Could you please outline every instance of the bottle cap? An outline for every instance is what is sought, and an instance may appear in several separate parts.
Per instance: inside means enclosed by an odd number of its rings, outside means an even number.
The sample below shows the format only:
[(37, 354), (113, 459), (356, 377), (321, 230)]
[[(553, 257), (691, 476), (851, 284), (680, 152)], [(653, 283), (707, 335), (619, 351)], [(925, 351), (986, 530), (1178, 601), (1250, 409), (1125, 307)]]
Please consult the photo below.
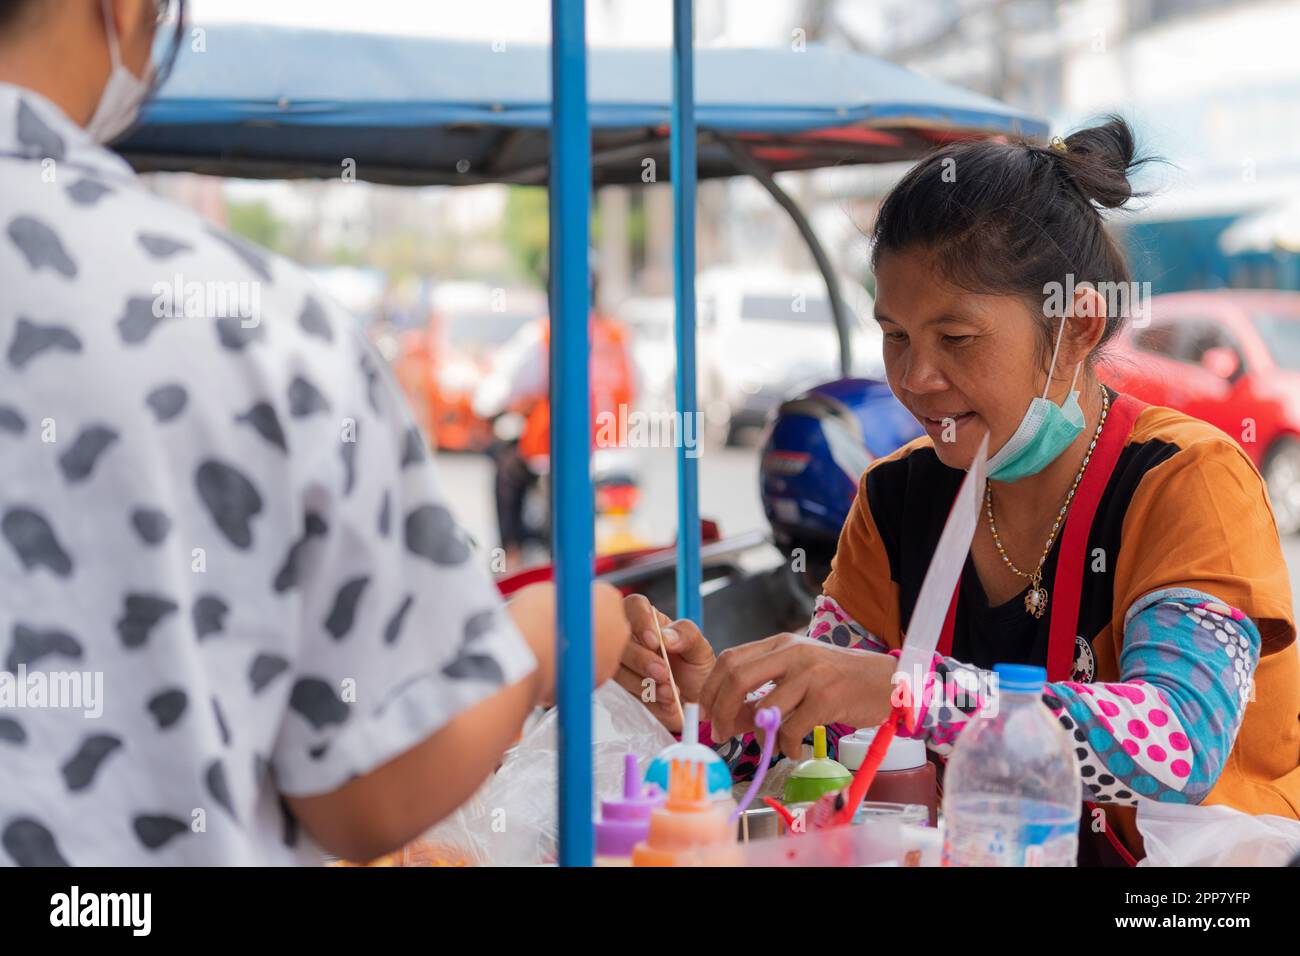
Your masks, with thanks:
[(642, 789), (635, 754), (629, 753), (624, 756), (625, 773), (622, 796), (601, 799), (599, 819), (595, 822), (596, 854), (600, 856), (629, 857), (637, 843), (646, 839), (653, 810), (664, 802), (664, 794), (654, 785)]
[(655, 784), (666, 792), (669, 787), (669, 773), (672, 761), (678, 761), (707, 764), (707, 783), (709, 793), (729, 798), (732, 785), (730, 767), (711, 747), (698, 743), (698, 703), (688, 703), (683, 706), (684, 720), (680, 742), (668, 746), (653, 759), (647, 768), (645, 776), (646, 781)]
[[(878, 772), (887, 772), (913, 769), (926, 765), (927, 759), (925, 740), (906, 738), (895, 736), (889, 745)], [(838, 759), (848, 770), (855, 771), (860, 767), (879, 727), (859, 728), (853, 734), (842, 737), (838, 743)]]
[(798, 764), (790, 773), (784, 785), (783, 798), (786, 804), (813, 801), (825, 793), (840, 789), (851, 782), (852, 776), (846, 767), (837, 761), (828, 757), (824, 725), (814, 727), (814, 756)]
[(1041, 691), (1046, 682), (1046, 672), (1043, 667), (1032, 665), (1000, 663), (995, 665), (993, 669), (998, 678), (1000, 690), (1011, 692), (1034, 692)]

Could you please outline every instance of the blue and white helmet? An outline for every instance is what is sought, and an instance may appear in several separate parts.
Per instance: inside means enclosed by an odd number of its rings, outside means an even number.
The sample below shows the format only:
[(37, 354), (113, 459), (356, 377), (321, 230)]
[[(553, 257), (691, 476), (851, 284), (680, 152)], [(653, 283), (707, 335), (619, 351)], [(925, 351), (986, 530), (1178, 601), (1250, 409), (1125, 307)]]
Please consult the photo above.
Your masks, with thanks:
[(924, 432), (913, 416), (897, 401), (886, 383), (848, 377), (817, 386), (781, 404), (772, 422), (763, 447), (760, 469), (761, 498), (777, 544), (787, 551), (794, 546), (829, 545), (832, 549), (848, 516), (863, 472), (876, 457), (886, 455)]

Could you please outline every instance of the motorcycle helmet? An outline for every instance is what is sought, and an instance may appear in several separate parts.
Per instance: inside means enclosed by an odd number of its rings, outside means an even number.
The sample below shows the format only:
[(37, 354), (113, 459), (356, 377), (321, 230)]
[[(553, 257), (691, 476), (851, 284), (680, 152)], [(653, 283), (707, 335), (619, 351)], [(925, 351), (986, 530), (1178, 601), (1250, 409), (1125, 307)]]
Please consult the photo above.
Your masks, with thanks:
[(917, 421), (896, 399), (886, 383), (848, 377), (817, 386), (781, 404), (769, 428), (762, 451), (760, 469), (761, 495), (764, 509), (777, 545), (788, 555), (797, 546), (828, 563), (853, 503), (862, 473), (874, 459), (888, 454), (924, 432)]

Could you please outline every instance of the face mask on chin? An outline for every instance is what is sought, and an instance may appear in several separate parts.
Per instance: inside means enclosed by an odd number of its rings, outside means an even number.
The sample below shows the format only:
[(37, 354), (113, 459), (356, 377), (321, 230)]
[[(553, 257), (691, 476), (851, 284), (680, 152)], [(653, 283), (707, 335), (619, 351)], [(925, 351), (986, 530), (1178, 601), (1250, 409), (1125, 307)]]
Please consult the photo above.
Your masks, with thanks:
[(112, 66), (110, 74), (95, 112), (86, 127), (87, 132), (95, 142), (104, 145), (114, 141), (133, 125), (150, 90), (151, 83), (134, 75), (122, 62), (119, 40), (116, 31), (110, 0), (101, 0)]
[(1077, 364), (1067, 397), (1060, 407), (1045, 398), (1052, 379), (1066, 319), (1062, 317), (1047, 379), (1042, 396), (1034, 398), (1013, 435), (988, 461), (988, 479), (1010, 483), (1039, 472), (1063, 453), (1084, 429), (1085, 421), (1075, 386), (1082, 363)]

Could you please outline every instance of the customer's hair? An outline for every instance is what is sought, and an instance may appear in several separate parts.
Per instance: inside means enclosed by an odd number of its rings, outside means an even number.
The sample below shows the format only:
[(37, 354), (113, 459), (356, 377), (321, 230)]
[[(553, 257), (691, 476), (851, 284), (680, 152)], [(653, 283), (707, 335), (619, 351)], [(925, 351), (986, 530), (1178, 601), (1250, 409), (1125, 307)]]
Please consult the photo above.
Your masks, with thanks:
[[(935, 254), (946, 279), (957, 287), (980, 293), (1023, 295), (1035, 314), (1042, 314), (1047, 283), (1075, 283), (1129, 283), (1131, 274), (1124, 253), (1105, 228), (1101, 210), (1122, 207), (1133, 195), (1129, 173), (1150, 159), (1136, 157), (1133, 130), (1120, 116), (1110, 116), (1100, 125), (1078, 131), (1052, 145), (1018, 142), (963, 141), (928, 154), (891, 190), (881, 206), (871, 235), (873, 268), (884, 253), (920, 248)], [(1120, 330), (1124, 316), (1108, 314), (1099, 349)], [(1059, 319), (1042, 316), (1041, 329), (1049, 355)]]
[[(23, 18), (38, 6), (41, 0), (0, 0), (0, 31), (7, 31), (22, 24)], [(0, 41), (8, 38), (0, 33)]]

